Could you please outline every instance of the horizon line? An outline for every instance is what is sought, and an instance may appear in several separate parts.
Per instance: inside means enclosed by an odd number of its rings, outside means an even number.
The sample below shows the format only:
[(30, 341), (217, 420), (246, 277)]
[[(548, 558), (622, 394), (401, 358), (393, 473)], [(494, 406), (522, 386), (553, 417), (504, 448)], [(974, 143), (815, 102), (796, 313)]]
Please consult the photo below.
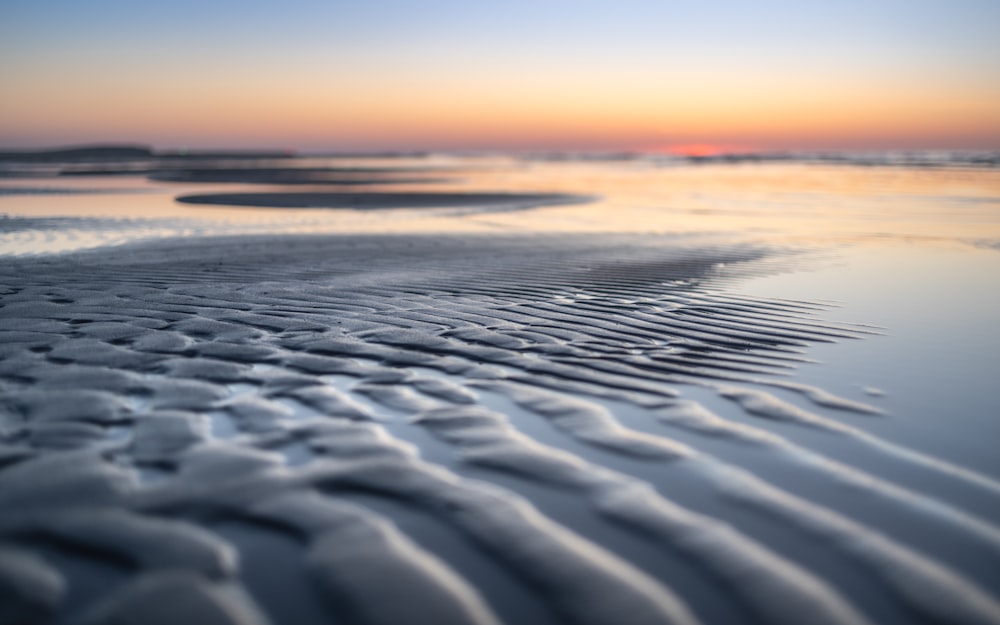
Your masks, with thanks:
[(256, 154), (278, 157), (305, 156), (319, 156), (440, 155), (492, 155), (501, 154), (524, 155), (543, 155), (674, 156), (684, 158), (698, 157), (869, 154), (985, 153), (1000, 152), (1000, 145), (990, 148), (944, 147), (868, 147), (864, 148), (820, 147), (785, 148), (721, 145), (709, 143), (682, 143), (640, 147), (603, 147), (583, 148), (549, 147), (409, 148), (387, 149), (325, 148), (301, 148), (294, 146), (276, 146), (242, 147), (222, 145), (207, 147), (192, 147), (184, 144), (164, 147), (151, 143), (136, 141), (98, 141), (57, 143), (35, 146), (0, 144), (0, 153), (9, 156), (97, 150), (124, 150), (145, 151), (150, 157), (223, 154), (241, 155)]

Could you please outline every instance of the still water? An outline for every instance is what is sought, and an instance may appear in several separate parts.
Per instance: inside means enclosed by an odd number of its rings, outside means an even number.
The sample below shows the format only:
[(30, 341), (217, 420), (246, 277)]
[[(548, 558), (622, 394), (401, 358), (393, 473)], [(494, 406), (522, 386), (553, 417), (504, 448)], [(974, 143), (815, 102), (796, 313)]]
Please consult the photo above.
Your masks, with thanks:
[[(376, 210), (372, 211), (191, 205), (175, 201), (178, 197), (209, 193), (285, 192), (289, 185), (239, 182), (202, 182), (190, 177), (143, 174), (80, 175), (81, 166), (32, 172), (32, 176), (0, 178), (0, 255), (47, 255), (173, 237), (204, 237), (249, 234), (370, 233), (595, 233), (674, 234), (724, 245), (747, 242), (796, 255), (796, 261), (776, 275), (750, 278), (732, 287), (753, 295), (827, 302), (838, 307), (828, 316), (878, 326), (882, 334), (867, 339), (810, 347), (810, 356), (823, 364), (802, 366), (796, 377), (848, 397), (876, 404), (887, 416), (859, 421), (853, 425), (981, 472), (1000, 476), (995, 444), (1000, 438), (1000, 183), (1000, 169), (945, 166), (881, 166), (800, 162), (695, 164), (644, 159), (595, 160), (433, 155), (416, 158), (302, 158), (252, 162), (254, 168), (355, 171), (390, 169), (403, 178), (389, 184), (353, 179), (349, 191), (544, 192), (588, 195), (593, 201), (540, 207), (508, 206)], [(294, 192), (330, 190), (328, 185), (297, 184)], [(239, 170), (246, 162), (212, 164)]]
[[(5, 322), (3, 442), (30, 448), (91, 435), (137, 478), (136, 497), (174, 492), (179, 509), (229, 497), (229, 468), (276, 462), (299, 506), (347, 501), (386, 519), (473, 584), (507, 623), (549, 623), (552, 605), (593, 620), (592, 608), (626, 604), (631, 619), (639, 572), (675, 590), (704, 624), (818, 622), (814, 590), (820, 580), (877, 623), (998, 622), (1000, 606), (982, 597), (997, 588), (1000, 412), (1000, 173), (994, 162), (861, 161), (695, 162), (649, 158), (432, 157), (249, 159), (0, 164), (0, 320)], [(244, 509), (236, 517), (197, 525), (239, 551), (241, 583), (277, 622), (324, 623), (324, 608), (303, 574), (301, 545)], [(45, 553), (69, 581), (70, 593), (54, 623), (74, 622), (81, 607), (124, 582), (109, 561), (65, 558), (55, 546)], [(114, 401), (139, 415), (104, 429), (71, 421), (89, 415), (77, 402), (95, 384), (116, 390)], [(59, 521), (65, 493), (35, 495), (14, 467), (5, 469), (13, 491), (53, 507), (45, 521)], [(409, 598), (410, 584), (384, 587), (378, 584), (355, 586), (372, 604)], [(173, 439), (156, 424), (190, 425), (191, 446), (148, 455)], [(248, 502), (274, 486), (266, 471), (247, 475)], [(593, 562), (594, 547), (565, 539), (561, 526), (608, 551)], [(542, 575), (540, 594), (520, 583)], [(71, 471), (41, 484), (59, 486)]]

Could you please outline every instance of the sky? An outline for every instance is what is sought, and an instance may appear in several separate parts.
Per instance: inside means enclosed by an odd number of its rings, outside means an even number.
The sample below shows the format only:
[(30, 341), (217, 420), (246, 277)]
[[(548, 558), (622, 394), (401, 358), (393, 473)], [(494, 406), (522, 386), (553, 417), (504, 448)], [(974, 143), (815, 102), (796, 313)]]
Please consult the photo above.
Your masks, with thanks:
[(292, 148), (302, 151), (410, 150), (571, 150), (1000, 149), (1000, 0), (850, 0), (805, 2), (798, 0), (507, 0), (500, 2), (461, 0), (178, 0), (163, 3), (120, 0), (5, 0), (0, 3), (0, 147), (36, 147), (107, 141), (144, 143), (164, 147)]

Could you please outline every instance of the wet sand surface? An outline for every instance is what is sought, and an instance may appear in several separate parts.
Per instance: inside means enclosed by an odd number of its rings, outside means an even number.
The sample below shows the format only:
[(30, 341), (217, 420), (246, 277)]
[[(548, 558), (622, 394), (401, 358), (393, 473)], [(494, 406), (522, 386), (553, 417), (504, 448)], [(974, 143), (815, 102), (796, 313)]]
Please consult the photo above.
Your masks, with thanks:
[[(875, 223), (817, 215), (807, 207), (840, 199), (844, 215), (885, 198), (777, 188), (765, 170), (757, 177), (772, 200), (725, 218), (699, 211), (741, 211), (728, 192), (745, 187), (746, 170), (716, 172), (745, 182), (703, 190), (651, 194), (649, 175), (612, 169), (602, 183), (581, 184), (589, 165), (574, 170), (480, 173), (467, 184), (355, 195), (320, 189), (297, 193), (172, 186), (168, 193), (230, 199), (237, 192), (269, 206), (302, 206), (301, 198), (366, 198), (382, 211), (305, 211), (241, 209), (170, 205), (145, 186), (147, 214), (115, 214), (131, 197), (103, 195), (102, 214), (88, 196), (5, 198), (6, 253), (0, 273), (0, 594), (11, 623), (195, 622), (200, 623), (1000, 623), (1000, 468), (989, 453), (997, 425), (981, 413), (997, 405), (984, 369), (994, 365), (988, 313), (996, 303), (979, 288), (998, 270), (994, 241), (993, 180), (954, 172), (935, 187), (983, 185), (946, 220), (937, 214), (906, 220), (928, 201), (919, 193)], [(936, 291), (982, 310), (963, 322), (941, 302), (926, 304), (938, 317), (922, 323), (911, 314), (920, 281), (896, 294), (876, 281), (894, 279), (893, 262), (904, 272), (953, 267), (952, 283)], [(957, 345), (976, 344), (966, 387), (920, 371), (920, 354), (963, 355), (942, 345), (916, 349), (928, 328)], [(955, 415), (926, 414), (911, 397), (942, 396)], [(51, 232), (66, 254), (24, 254), (44, 236)], [(543, 205), (562, 194), (604, 198), (585, 204)], [(102, 235), (74, 247), (62, 235), (88, 228)], [(940, 380), (938, 390), (912, 388), (910, 381)], [(861, 364), (871, 361), (900, 368), (891, 375)], [(390, 209), (385, 202), (406, 196), (405, 208)], [(877, 241), (892, 221), (891, 246)], [(784, 203), (805, 207), (790, 217)]]
[(573, 204), (591, 201), (587, 196), (574, 196), (566, 194), (466, 193), (432, 193), (411, 191), (402, 193), (374, 192), (350, 193), (341, 192), (245, 193), (184, 195), (177, 197), (178, 202), (189, 204), (206, 204), (213, 205), (288, 208), (347, 208), (357, 210), (397, 209), (406, 208), (451, 208), (455, 207), (478, 208), (497, 210), (538, 207), (553, 204)]

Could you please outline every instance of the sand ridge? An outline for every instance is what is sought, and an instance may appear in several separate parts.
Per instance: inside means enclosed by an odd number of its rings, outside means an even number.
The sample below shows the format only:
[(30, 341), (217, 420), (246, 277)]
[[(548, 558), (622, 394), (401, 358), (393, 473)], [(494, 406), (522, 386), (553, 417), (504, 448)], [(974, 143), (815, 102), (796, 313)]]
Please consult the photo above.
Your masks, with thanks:
[(284, 192), (227, 193), (183, 195), (177, 197), (178, 202), (190, 204), (205, 204), (248, 207), (303, 208), (317, 208), (365, 210), (415, 208), (445, 209), (450, 208), (472, 208), (489, 210), (527, 208), (558, 204), (571, 204), (592, 201), (590, 197), (581, 195), (536, 193), (438, 192), (369, 192), (357, 193), (326, 191)]
[[(716, 623), (763, 622), (902, 623), (914, 615), (929, 622), (988, 623), (1000, 621), (1000, 610), (983, 581), (1000, 558), (997, 527), (944, 492), (891, 483), (828, 454), (854, 419), (883, 418), (870, 406), (785, 380), (814, 343), (864, 338), (871, 327), (826, 321), (827, 304), (736, 295), (725, 288), (745, 276), (778, 269), (795, 254), (757, 245), (715, 246), (681, 236), (314, 236), (181, 239), (5, 263), (0, 304), (0, 531), (13, 547), (0, 552), (0, 586), (20, 612), (60, 624), (81, 613), (96, 622), (147, 618), (169, 603), (173, 616), (233, 623), (389, 622), (424, 608), (433, 622), (478, 623)], [(692, 388), (716, 389), (722, 398), (756, 398), (735, 421), (683, 396)], [(892, 537), (892, 522), (902, 517), (929, 536), (947, 536), (956, 553)], [(952, 490), (992, 498), (987, 478), (944, 470)], [(272, 591), (283, 568), (308, 583), (291, 598)], [(796, 419), (780, 419), (774, 392), (795, 395)], [(880, 510), (862, 523), (850, 518), (857, 505)], [(791, 475), (808, 475), (817, 488), (802, 492)], [(913, 459), (888, 452), (879, 460), (887, 467)], [(91, 576), (92, 594), (79, 595), (80, 576)], [(776, 462), (789, 477), (756, 471)], [(820, 438), (800, 439), (795, 428), (816, 430)], [(3, 571), (33, 571), (17, 582)], [(978, 563), (954, 555), (975, 551)]]

